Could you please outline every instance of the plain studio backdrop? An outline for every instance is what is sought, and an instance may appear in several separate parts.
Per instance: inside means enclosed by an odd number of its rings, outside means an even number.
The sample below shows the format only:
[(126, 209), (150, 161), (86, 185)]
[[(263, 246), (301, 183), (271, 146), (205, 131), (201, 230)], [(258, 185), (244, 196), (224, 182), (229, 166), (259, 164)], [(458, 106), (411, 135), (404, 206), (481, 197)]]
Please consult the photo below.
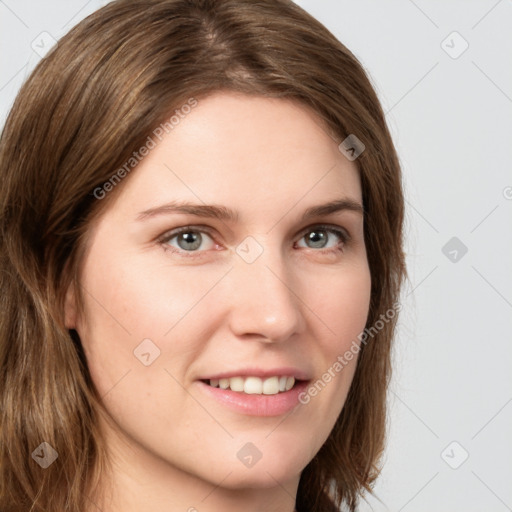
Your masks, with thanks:
[[(296, 0), (300, 5), (322, 22), (361, 60), (379, 94), (402, 162), (406, 192), (406, 249), (410, 279), (402, 293), (402, 310), (394, 352), (394, 373), (389, 396), (389, 438), (381, 477), (375, 489), (377, 495), (360, 504), (360, 511), (427, 512), (504, 512), (512, 509), (512, 348), (512, 10), (512, 0), (487, 0), (431, 2), (424, 0)], [(107, 2), (92, 0), (0, 0), (0, 122), (1, 126), (21, 84), (47, 49), (76, 23)]]

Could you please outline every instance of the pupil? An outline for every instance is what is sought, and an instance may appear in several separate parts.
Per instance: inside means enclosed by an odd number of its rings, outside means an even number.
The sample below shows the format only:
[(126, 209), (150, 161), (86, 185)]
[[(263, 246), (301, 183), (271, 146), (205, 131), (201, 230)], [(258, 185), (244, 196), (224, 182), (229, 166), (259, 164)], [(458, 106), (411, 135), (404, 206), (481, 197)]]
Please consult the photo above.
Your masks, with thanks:
[(183, 233), (179, 235), (178, 239), (178, 243), (182, 249), (186, 250), (190, 250), (197, 249), (201, 244), (201, 235), (198, 233), (186, 232), (188, 233)]
[(309, 236), (308, 238), (315, 248), (318, 247), (323, 247), (325, 244), (326, 240), (326, 236), (325, 232), (319, 231), (312, 231)]

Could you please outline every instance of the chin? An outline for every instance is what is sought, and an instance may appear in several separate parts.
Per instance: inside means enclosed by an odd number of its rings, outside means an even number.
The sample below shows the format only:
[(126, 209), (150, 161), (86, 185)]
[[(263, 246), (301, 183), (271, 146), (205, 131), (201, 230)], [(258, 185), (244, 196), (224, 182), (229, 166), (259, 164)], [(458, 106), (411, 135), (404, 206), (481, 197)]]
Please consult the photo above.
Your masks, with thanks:
[(285, 453), (276, 450), (272, 452), (269, 451), (268, 455), (262, 455), (259, 460), (247, 461), (246, 465), (237, 458), (232, 464), (222, 464), (222, 468), (217, 467), (215, 471), (215, 478), (220, 478), (220, 475), (230, 475), (223, 481), (222, 486), (231, 489), (254, 488), (266, 488), (275, 487), (277, 482), (283, 485), (286, 482), (299, 477), (301, 472), (310, 460), (306, 453), (301, 457), (297, 455), (297, 451)]
[(273, 464), (269, 464), (265, 466), (249, 468), (239, 468), (233, 471), (229, 477), (223, 483), (223, 487), (228, 488), (233, 490), (238, 489), (257, 489), (274, 488), (277, 482), (282, 485), (291, 480), (299, 477), (303, 468), (293, 467), (287, 468)]

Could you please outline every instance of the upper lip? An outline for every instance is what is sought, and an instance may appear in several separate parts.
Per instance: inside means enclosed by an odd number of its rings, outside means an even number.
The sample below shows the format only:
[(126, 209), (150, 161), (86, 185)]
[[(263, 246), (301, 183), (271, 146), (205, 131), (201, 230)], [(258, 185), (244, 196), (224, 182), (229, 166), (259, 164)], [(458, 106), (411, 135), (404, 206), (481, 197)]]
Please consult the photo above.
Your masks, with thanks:
[(309, 373), (298, 368), (289, 366), (287, 367), (278, 367), (270, 369), (265, 369), (253, 367), (249, 367), (233, 370), (229, 370), (205, 376), (199, 380), (204, 380), (221, 379), (235, 377), (248, 377), (253, 376), (261, 378), (266, 378), (276, 376), (286, 376), (293, 377), (297, 380), (310, 380)]

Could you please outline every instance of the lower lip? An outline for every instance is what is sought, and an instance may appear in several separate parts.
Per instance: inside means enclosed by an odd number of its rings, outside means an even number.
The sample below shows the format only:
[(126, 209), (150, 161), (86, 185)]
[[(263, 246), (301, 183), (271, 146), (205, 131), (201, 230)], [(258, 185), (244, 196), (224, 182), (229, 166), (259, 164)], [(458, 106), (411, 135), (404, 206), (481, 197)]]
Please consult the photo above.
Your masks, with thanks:
[(298, 382), (291, 390), (272, 395), (249, 394), (213, 387), (201, 381), (198, 381), (201, 389), (210, 397), (229, 408), (239, 413), (252, 416), (279, 416), (290, 412), (299, 404), (299, 394), (307, 389), (307, 381)]

